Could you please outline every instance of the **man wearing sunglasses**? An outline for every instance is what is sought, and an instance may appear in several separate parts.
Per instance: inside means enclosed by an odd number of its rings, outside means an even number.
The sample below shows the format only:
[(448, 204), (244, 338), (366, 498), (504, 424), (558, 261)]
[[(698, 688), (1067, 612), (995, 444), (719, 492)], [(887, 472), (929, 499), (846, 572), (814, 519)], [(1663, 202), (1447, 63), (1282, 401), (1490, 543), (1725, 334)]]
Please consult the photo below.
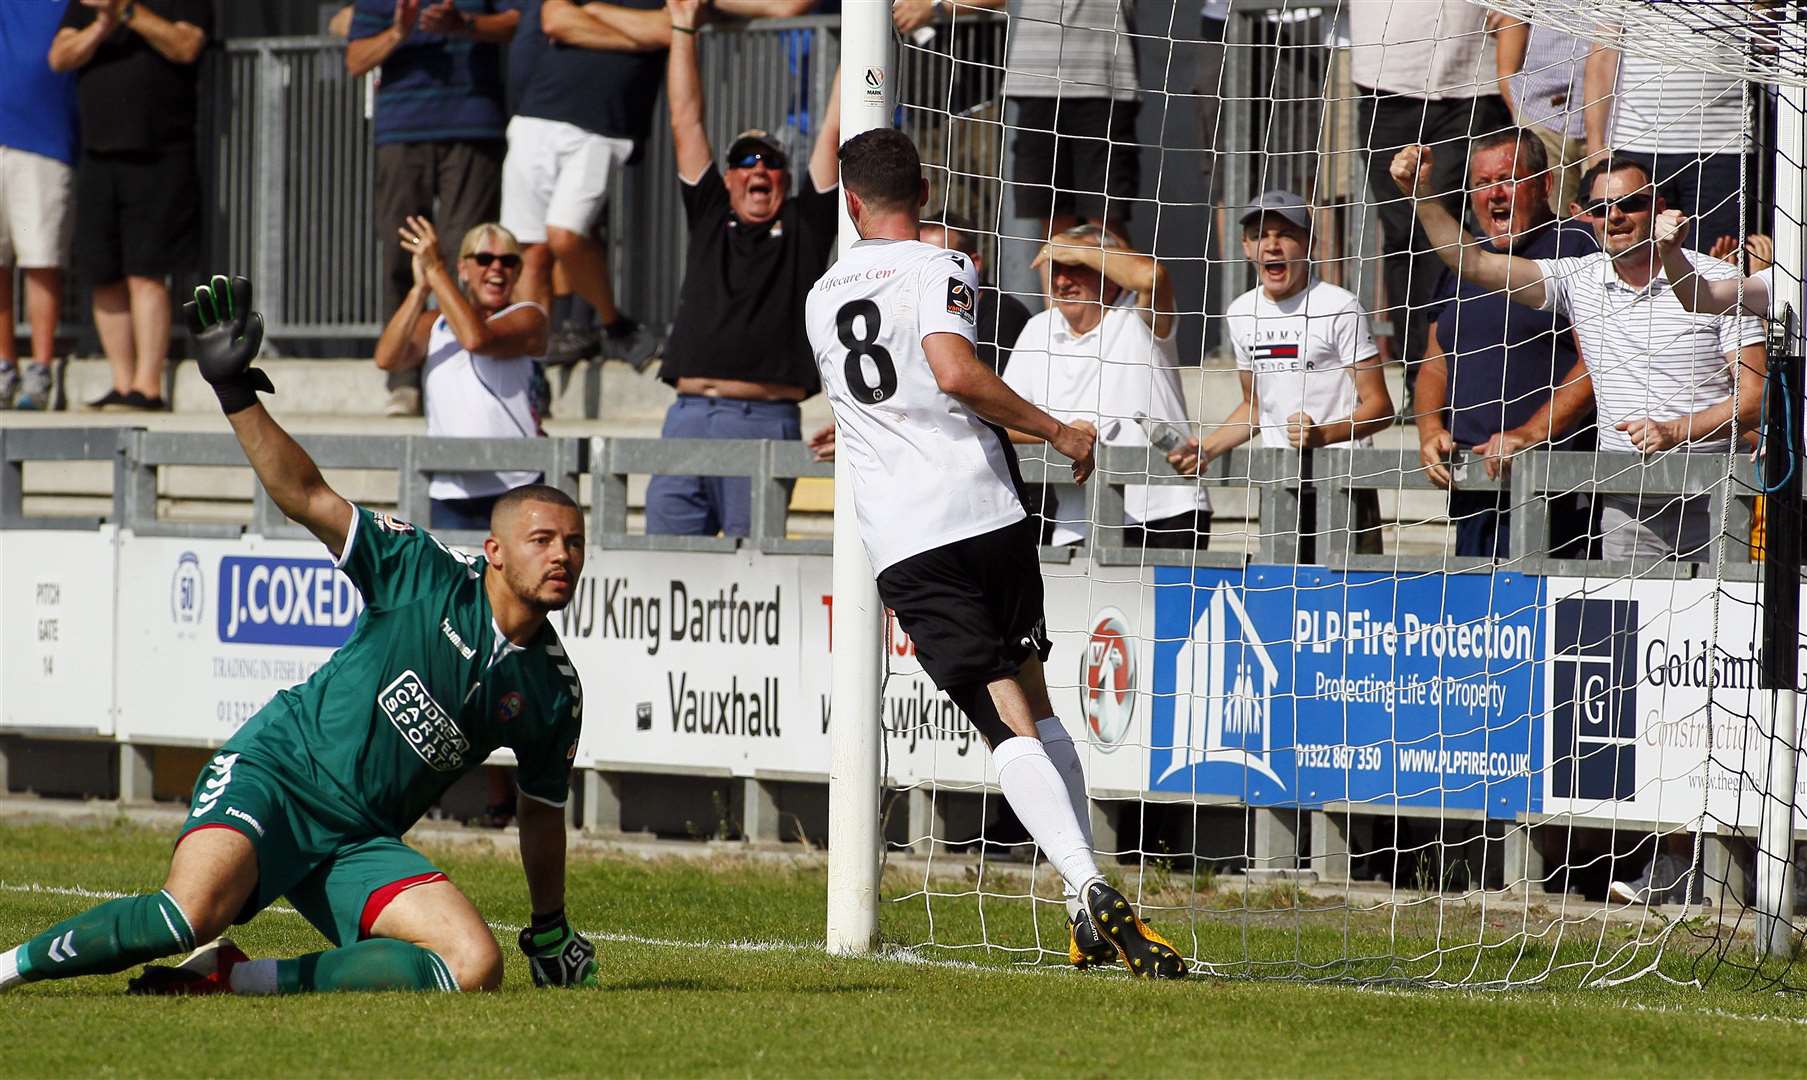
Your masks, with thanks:
[[(791, 164), (780, 142), (758, 128), (744, 131), (730, 143), (723, 168), (716, 163), (705, 128), (697, 33), (707, 5), (699, 0), (668, 0), (672, 41), (667, 74), (667, 98), (688, 229), (685, 278), (659, 376), (679, 393), (661, 429), (666, 438), (801, 439), (800, 402), (821, 389), (803, 318), (805, 297), (830, 263), (838, 231), (838, 89), (831, 90), (801, 190), (793, 194)], [(744, 478), (657, 476), (650, 481), (645, 502), (648, 534), (746, 536), (750, 529), (751, 484)]]
[[(1572, 209), (1592, 224), (1603, 251), (1587, 255), (1531, 260), (1470, 241), (1447, 209), (1428, 197), (1432, 163), (1428, 147), (1408, 146), (1394, 158), (1390, 171), (1401, 192), (1413, 198), (1419, 220), (1439, 256), (1466, 280), (1489, 290), (1507, 291), (1513, 301), (1571, 319), (1583, 361), (1529, 421), (1476, 447), (1496, 476), (1509, 454), (1566, 433), (1593, 398), (1600, 450), (1654, 454), (1666, 451), (1726, 453), (1758, 421), (1765, 365), (1761, 322), (1743, 315), (1695, 315), (1682, 307), (1669, 287), (1652, 237), (1654, 217), (1665, 208), (1642, 164), (1620, 159), (1597, 164), (1582, 179), (1583, 202)], [(1706, 559), (1712, 536), (1710, 496), (1601, 495), (1602, 557), (1608, 559)], [(1737, 273), (1717, 260), (1688, 253), (1697, 275), (1711, 280)]]

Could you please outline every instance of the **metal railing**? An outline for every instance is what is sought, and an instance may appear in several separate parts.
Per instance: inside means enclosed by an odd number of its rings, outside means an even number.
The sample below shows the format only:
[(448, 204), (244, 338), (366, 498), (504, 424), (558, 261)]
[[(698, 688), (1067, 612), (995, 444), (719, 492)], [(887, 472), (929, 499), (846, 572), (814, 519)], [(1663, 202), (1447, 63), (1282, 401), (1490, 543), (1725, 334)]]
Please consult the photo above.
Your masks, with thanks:
[[(380, 250), (391, 238), (378, 237), (374, 222), (374, 162), (368, 79), (344, 74), (344, 41), (330, 37), (231, 40), (206, 58), (201, 126), (207, 265), (254, 273), (271, 339), (374, 338), (385, 323)], [(707, 28), (701, 56), (703, 83), (709, 89), (705, 123), (718, 153), (742, 128), (763, 126), (787, 142), (795, 168), (793, 190), (808, 182), (808, 159), (838, 63), (837, 18), (819, 16)], [(683, 277), (687, 235), (671, 137), (662, 99), (637, 163), (625, 169), (610, 199), (610, 263), (618, 302), (642, 320), (661, 325), (672, 318)], [(1004, 21), (969, 19), (958, 35), (963, 50), (1001, 56)], [(934, 58), (900, 57), (899, 85), (907, 95), (931, 96), (938, 78)], [(996, 186), (959, 207), (985, 221), (995, 216)], [(988, 125), (970, 125), (948, 139), (997, 140)]]
[[(1214, 531), (1211, 551), (1125, 547), (1117, 526), (1097, 526), (1080, 546), (1043, 549), (1050, 562), (1085, 557), (1100, 565), (1238, 566), (1250, 563), (1289, 565), (1298, 559), (1302, 506), (1317, 502), (1321, 564), (1333, 569), (1443, 572), (1503, 569), (1532, 574), (1598, 574), (1679, 577), (1707, 576), (1720, 561), (1727, 580), (1751, 580), (1756, 574), (1749, 553), (1752, 489), (1733, 480), (1738, 460), (1719, 454), (1668, 454), (1649, 460), (1633, 454), (1538, 452), (1520, 454), (1506, 480), (1489, 480), (1473, 458), (1465, 491), (1507, 490), (1512, 511), (1511, 551), (1542, 553), (1550, 546), (1547, 494), (1581, 492), (1648, 496), (1711, 495), (1715, 546), (1697, 562), (1630, 563), (1524, 555), (1501, 560), (1430, 553), (1358, 554), (1331, 540), (1349, 535), (1348, 492), (1364, 488), (1399, 492), (1435, 490), (1411, 451), (1362, 449), (1323, 450), (1239, 449), (1212, 461), (1201, 477), (1181, 476), (1147, 448), (1105, 446), (1087, 498), (1089, 521), (1122, 522), (1125, 483), (1250, 492), (1258, 500), (1247, 529)], [(796, 535), (802, 518), (791, 510), (791, 487), (798, 478), (832, 476), (832, 465), (817, 461), (796, 441), (613, 438), (465, 439), (406, 436), (309, 435), (298, 439), (325, 470), (362, 470), (395, 477), (395, 509), (413, 521), (429, 520), (428, 482), (433, 471), (533, 470), (575, 497), (588, 495), (591, 542), (606, 550), (729, 551), (744, 546), (775, 554), (828, 554), (830, 540)], [(274, 538), (305, 537), (254, 484), (248, 515), (241, 521), (181, 521), (166, 513), (159, 480), (164, 470), (183, 467), (248, 468), (232, 435), (108, 428), (0, 428), (0, 529), (91, 529), (104, 520), (142, 535), (231, 537), (247, 531)], [(652, 536), (630, 531), (630, 479), (655, 475), (745, 476), (752, 484), (752, 535), (746, 538)], [(111, 462), (111, 506), (108, 514), (84, 516), (27, 514), (25, 468), (30, 463)], [(1019, 464), (1028, 484), (1071, 482), (1067, 466), (1026, 454)], [(447, 539), (477, 543), (482, 533), (446, 532)]]

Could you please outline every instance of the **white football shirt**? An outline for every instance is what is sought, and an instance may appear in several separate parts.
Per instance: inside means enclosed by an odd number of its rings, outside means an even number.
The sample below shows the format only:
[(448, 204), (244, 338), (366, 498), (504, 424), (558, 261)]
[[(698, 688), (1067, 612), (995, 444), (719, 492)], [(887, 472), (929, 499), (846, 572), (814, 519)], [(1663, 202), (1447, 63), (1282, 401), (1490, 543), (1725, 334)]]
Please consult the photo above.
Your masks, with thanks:
[[(1224, 318), (1239, 369), (1252, 372), (1263, 446), (1288, 448), (1287, 419), (1301, 411), (1318, 424), (1350, 418), (1358, 401), (1353, 366), (1379, 355), (1367, 318), (1357, 297), (1346, 290), (1313, 278), (1304, 290), (1276, 303), (1259, 286), (1244, 293), (1230, 303)], [(1360, 439), (1349, 445), (1368, 446), (1372, 440)]]
[(806, 325), (823, 386), (836, 418), (838, 457), (853, 469), (855, 501), (863, 541), (875, 574), (911, 556), (1010, 525), (1025, 518), (1000, 434), (939, 387), (921, 343), (929, 335), (950, 332), (974, 342), (979, 281), (966, 255), (915, 241), (860, 240), (813, 285), (806, 302)]

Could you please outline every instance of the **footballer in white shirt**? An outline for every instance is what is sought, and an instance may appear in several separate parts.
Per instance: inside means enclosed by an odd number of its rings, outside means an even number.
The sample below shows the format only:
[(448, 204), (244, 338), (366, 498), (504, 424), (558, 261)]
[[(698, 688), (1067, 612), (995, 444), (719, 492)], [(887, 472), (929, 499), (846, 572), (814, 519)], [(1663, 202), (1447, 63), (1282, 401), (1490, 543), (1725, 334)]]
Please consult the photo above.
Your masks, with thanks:
[(836, 421), (837, 460), (853, 470), (855, 509), (881, 598), (913, 641), (924, 669), (986, 739), (1005, 799), (1065, 882), (1068, 899), (1071, 961), (1080, 968), (1119, 961), (1139, 977), (1183, 978), (1186, 966), (1172, 946), (1141, 922), (1125, 897), (1103, 878), (1094, 860), (1084, 774), (1072, 739), (1052, 708), (1041, 667), (1049, 652), (1036, 536), (1018, 498), (1015, 459), (1003, 427), (1034, 434), (1072, 461), (1075, 481), (1083, 483), (1092, 470), (1096, 431), (1084, 423), (1064, 424), (1021, 398), (975, 355), (978, 282), (966, 255), (919, 242), (918, 219), (928, 191), (914, 143), (898, 130), (876, 129), (849, 139), (840, 149), (840, 176), (847, 208), (861, 239), (812, 286), (804, 312), (811, 345)]

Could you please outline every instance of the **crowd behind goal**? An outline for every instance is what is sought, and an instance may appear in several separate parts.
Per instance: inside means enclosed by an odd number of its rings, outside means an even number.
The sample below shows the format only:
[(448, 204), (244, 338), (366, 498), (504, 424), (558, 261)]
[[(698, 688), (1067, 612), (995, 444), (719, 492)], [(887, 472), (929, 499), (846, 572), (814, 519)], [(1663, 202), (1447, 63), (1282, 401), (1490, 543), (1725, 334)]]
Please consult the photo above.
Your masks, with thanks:
[[(1701, 505), (1658, 493), (1593, 497), (1584, 481), (1554, 493), (1542, 550), (1512, 552), (1506, 461), (1526, 448), (1654, 453), (1752, 446), (1767, 318), (1797, 299), (1793, 280), (1774, 282), (1772, 232), (1797, 216), (1774, 205), (1776, 96), (1771, 89), (1624, 45), (1650, 28), (1601, 25), (1587, 38), (1461, 0), (1144, 4), (1114, 0), (895, 0), (900, 83), (896, 119), (919, 139), (936, 181), (925, 236), (973, 255), (981, 268), (981, 351), (1013, 385), (1056, 413), (1102, 420), (1104, 443), (1158, 448), (1177, 472), (1204, 471), (1235, 446), (1395, 449), (1449, 499), (1431, 504), (1352, 486), (1347, 518), (1302, 505), (1300, 558), (1399, 551), (1503, 559), (1526, 556), (1702, 558), (1716, 531)], [(817, 394), (799, 327), (802, 291), (832, 259), (834, 110), (811, 96), (829, 64), (802, 35), (788, 49), (786, 115), (723, 118), (740, 132), (716, 166), (704, 102), (733, 88), (704, 85), (698, 56), (762, 18), (834, 13), (835, 0), (733, 0), (572, 4), (567, 0), (358, 0), (333, 14), (348, 77), (369, 79), (376, 166), (371, 206), (386, 312), (437, 311), (450, 301), (428, 286), (406, 222), (429, 221), (443, 260), (461, 273), (475, 258), (499, 258), (508, 277), (480, 313), (537, 326), (502, 362), (502, 408), (470, 408), (482, 389), (394, 346), (378, 346), (392, 416), (424, 411), (433, 434), (535, 437), (547, 412), (546, 367), (624, 361), (677, 389), (666, 436), (802, 438), (831, 453), (831, 432), (802, 430), (797, 404)], [(51, 362), (73, 343), (106, 353), (114, 385), (88, 408), (164, 411), (170, 302), (198, 272), (199, 70), (217, 23), (206, 2), (72, 3), (9, 12), (7, 101), (36, 105), (2, 114), (0, 405), (28, 411), (61, 405)], [(625, 169), (645, 169), (660, 112), (667, 115), (688, 233), (685, 282), (667, 322), (622, 311), (612, 277), (647, 256), (611, 239), (605, 208)], [(1257, 528), (1216, 521), (1208, 488), (1128, 485), (1121, 521), (1101, 522), (1066, 484), (1029, 492), (1050, 545), (1083, 543), (1095, 523), (1129, 548), (1232, 548)], [(649, 533), (745, 535), (744, 483), (661, 477), (646, 504)], [(514, 476), (443, 473), (434, 486), (442, 521), (477, 521)], [(1737, 303), (1707, 312), (1671, 278), (1699, 264), (1691, 283), (1752, 274)], [(65, 265), (91, 296), (93, 335), (58, 339)], [(1556, 290), (1476, 278), (1491, 252), (1535, 261)], [(1421, 221), (1441, 207), (1480, 240), (1462, 255), (1434, 243)], [(1395, 157), (1420, 145), (1429, 170), (1405, 189), (1394, 174)], [(1238, 372), (1190, 391), (1181, 373), (1201, 365)], [(1194, 72), (1186, 86), (1150, 69), (1163, 62)], [(129, 97), (147, 108), (123, 117), (113, 105)], [(13, 331), (15, 277), (26, 324)]]

